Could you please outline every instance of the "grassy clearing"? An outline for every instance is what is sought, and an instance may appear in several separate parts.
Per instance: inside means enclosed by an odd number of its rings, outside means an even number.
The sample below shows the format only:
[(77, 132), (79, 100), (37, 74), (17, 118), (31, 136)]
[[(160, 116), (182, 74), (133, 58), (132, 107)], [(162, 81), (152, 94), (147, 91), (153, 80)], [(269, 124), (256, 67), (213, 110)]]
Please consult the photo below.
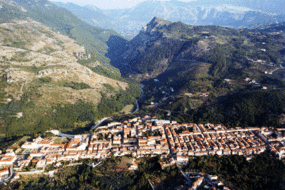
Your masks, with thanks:
[(124, 169), (128, 169), (128, 168), (132, 163), (133, 165), (133, 158), (131, 157), (127, 157), (125, 156), (121, 158), (121, 161), (118, 165), (119, 168)]
[(135, 107), (132, 103), (131, 105), (127, 105), (120, 111), (125, 114), (129, 114), (133, 111), (131, 110), (134, 110)]
[(54, 140), (54, 143), (59, 144), (61, 144), (67, 141), (67, 138), (56, 137)]

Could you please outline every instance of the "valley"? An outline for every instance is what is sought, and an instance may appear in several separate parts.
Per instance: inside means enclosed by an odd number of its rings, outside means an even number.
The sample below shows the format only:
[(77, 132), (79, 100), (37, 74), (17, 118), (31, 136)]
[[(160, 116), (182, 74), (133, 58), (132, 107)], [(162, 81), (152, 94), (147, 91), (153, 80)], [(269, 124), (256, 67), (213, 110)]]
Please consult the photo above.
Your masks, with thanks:
[(69, 3), (29, 0), (0, 0), (0, 166), (0, 189), (128, 189), (232, 189), (284, 189), (285, 153), (285, 93), (284, 89), (285, 33), (284, 12), (272, 3), (272, 8), (264, 7), (268, 2), (261, 0), (259, 8), (250, 1), (244, 6), (238, 3), (213, 5), (203, 0), (198, 2), (162, 1), (144, 1), (131, 8), (117, 9), (101, 9), (93, 5), (80, 5)]

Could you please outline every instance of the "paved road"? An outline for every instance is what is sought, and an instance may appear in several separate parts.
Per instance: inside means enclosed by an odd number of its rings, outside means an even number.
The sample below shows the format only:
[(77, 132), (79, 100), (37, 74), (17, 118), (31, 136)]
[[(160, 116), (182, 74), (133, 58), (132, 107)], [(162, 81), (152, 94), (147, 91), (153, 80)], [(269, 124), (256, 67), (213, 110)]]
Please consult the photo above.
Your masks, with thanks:
[[(93, 130), (100, 126), (104, 121), (111, 118), (111, 115), (110, 117), (106, 117), (101, 120), (98, 122), (93, 126), (92, 126), (90, 130)], [(138, 99), (136, 99), (136, 110), (129, 114), (132, 115), (138, 111), (139, 111), (139, 108)], [(141, 85), (141, 89), (142, 93), (141, 91), (141, 96), (143, 96), (143, 89), (144, 85), (142, 83)]]
[(151, 183), (149, 179), (148, 180), (148, 181), (152, 189), (152, 190), (156, 190), (155, 189)]
[(93, 126), (92, 126), (90, 130), (94, 130), (95, 129), (99, 126), (105, 121), (111, 118), (112, 117), (106, 117), (104, 118), (98, 122)]
[(101, 160), (100, 162), (94, 165), (94, 163), (90, 164), (91, 163), (86, 164), (89, 165), (91, 167), (95, 168), (103, 163), (102, 162)]
[(57, 136), (71, 138), (72, 138), (76, 135), (73, 135), (62, 133), (58, 130), (49, 130), (51, 131), (47, 131), (45, 132), (50, 132)]
[(27, 175), (40, 174), (44, 174), (48, 175), (48, 173), (45, 173), (44, 170), (35, 170), (37, 171), (25, 172), (18, 172), (19, 175)]
[(59, 133), (59, 135), (58, 136), (70, 138), (74, 138), (75, 135), (72, 135), (63, 133)]
[(183, 176), (184, 176), (187, 181), (187, 182), (190, 186), (192, 183), (192, 182), (189, 178), (184, 172), (177, 162), (176, 163), (176, 164), (178, 168), (181, 172)]
[[(49, 131), (56, 135), (58, 136), (70, 138), (74, 138), (75, 135), (73, 135), (62, 133), (57, 130), (53, 130)], [(91, 127), (90, 131), (94, 130), (95, 129), (100, 126), (103, 122), (111, 118), (111, 115), (110, 117), (106, 117), (101, 120)], [(138, 98), (136, 101), (136, 110), (134, 112), (130, 113), (132, 115), (138, 111), (139, 111), (139, 109)], [(143, 96), (143, 89), (144, 85), (142, 83), (141, 85), (141, 92), (142, 90), (141, 96)]]
[(138, 100), (136, 100), (136, 110), (129, 114), (131, 115), (135, 114), (138, 110), (139, 112), (139, 107)]
[[(136, 110), (129, 114), (131, 115), (135, 114), (138, 110), (139, 112), (139, 108), (138, 99), (136, 99)], [(143, 89), (144, 85), (142, 83), (141, 85), (141, 96), (140, 97), (144, 96), (143, 95)]]

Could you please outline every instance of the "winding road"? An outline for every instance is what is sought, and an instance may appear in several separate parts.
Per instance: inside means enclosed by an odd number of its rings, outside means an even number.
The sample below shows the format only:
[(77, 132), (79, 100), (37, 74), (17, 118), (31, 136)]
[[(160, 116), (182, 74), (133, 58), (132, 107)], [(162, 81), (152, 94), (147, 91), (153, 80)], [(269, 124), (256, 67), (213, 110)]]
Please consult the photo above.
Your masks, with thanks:
[[(135, 110), (131, 113), (129, 114), (131, 115), (135, 114), (138, 110), (139, 112), (139, 108), (138, 99), (136, 99), (136, 110)], [(143, 95), (143, 89), (144, 85), (142, 83), (141, 85), (141, 96), (140, 97), (144, 96)]]
[[(90, 130), (93, 130), (100, 126), (103, 122), (111, 118), (113, 116), (108, 116), (110, 117), (106, 117), (101, 120), (94, 125), (92, 126)], [(136, 109), (131, 113), (129, 114), (132, 115), (139, 111), (139, 107), (138, 100), (140, 98), (136, 99)], [(140, 97), (144, 96), (143, 95), (143, 89), (144, 85), (142, 83), (141, 85), (141, 95)]]
[(106, 117), (104, 118), (91, 127), (91, 129), (89, 130), (93, 130), (100, 126), (103, 122), (111, 118), (112, 117)]
[[(53, 130), (49, 131), (46, 132), (52, 132), (53, 134), (61, 137), (74, 138), (75, 135), (72, 135), (59, 132), (61, 131), (56, 130)], [(100, 126), (103, 122), (113, 117), (111, 116), (107, 117), (106, 117), (97, 122), (97, 123), (90, 128), (90, 132), (91, 131), (95, 129)], [(139, 111), (139, 107), (138, 100), (140, 98), (136, 99), (136, 109), (131, 113), (129, 114), (132, 115)], [(141, 85), (141, 95), (140, 97), (144, 96), (143, 95), (143, 89), (144, 85), (142, 83)]]

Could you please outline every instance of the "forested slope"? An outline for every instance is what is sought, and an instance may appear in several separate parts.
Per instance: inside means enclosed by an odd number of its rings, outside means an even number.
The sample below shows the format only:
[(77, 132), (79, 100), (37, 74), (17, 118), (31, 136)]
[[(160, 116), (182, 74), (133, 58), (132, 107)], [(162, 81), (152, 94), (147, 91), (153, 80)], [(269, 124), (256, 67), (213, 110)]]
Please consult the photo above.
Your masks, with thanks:
[(67, 10), (58, 7), (47, 1), (8, 1), (4, 0), (0, 2), (1, 7), (0, 20), (0, 32), (1, 96), (0, 108), (1, 134), (5, 133), (7, 137), (18, 136), (43, 132), (49, 129), (58, 129), (67, 131), (88, 126), (98, 119), (120, 111), (125, 105), (135, 103), (135, 98), (140, 95), (140, 89), (138, 84), (122, 78), (119, 70), (109, 64), (109, 59), (104, 55), (113, 56), (108, 49), (117, 47), (118, 43), (115, 39), (121, 40), (120, 44), (126, 41), (114, 31), (93, 27), (83, 22)]

